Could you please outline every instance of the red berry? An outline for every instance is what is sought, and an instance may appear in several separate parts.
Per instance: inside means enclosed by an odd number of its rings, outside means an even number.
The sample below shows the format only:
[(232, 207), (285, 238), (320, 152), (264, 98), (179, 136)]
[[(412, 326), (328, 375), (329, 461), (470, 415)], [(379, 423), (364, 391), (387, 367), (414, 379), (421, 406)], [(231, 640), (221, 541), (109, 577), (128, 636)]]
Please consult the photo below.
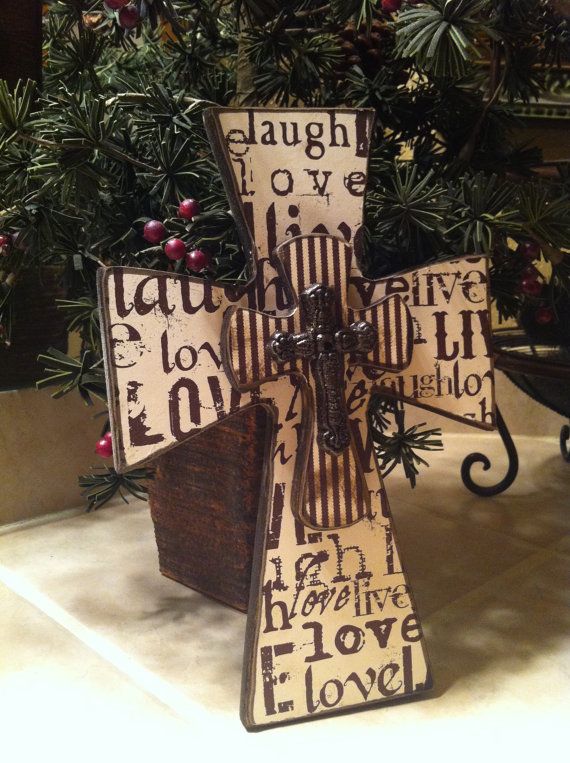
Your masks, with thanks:
[(112, 434), (110, 430), (104, 434), (103, 438), (106, 439), (111, 442), (112, 440)]
[(97, 441), (95, 448), (95, 452), (102, 458), (108, 458), (112, 457), (113, 453), (113, 448), (111, 438), (107, 438), (106, 436)]
[(6, 254), (9, 247), (12, 242), (11, 236), (2, 234), (0, 236), (0, 253)]
[(180, 239), (176, 238), (172, 238), (165, 244), (164, 249), (166, 255), (169, 259), (174, 260), (180, 260), (185, 257), (186, 251), (186, 246), (184, 242)]
[(402, 0), (382, 0), (382, 9), (386, 12), (392, 13), (400, 10), (402, 4)]
[(544, 306), (537, 308), (534, 315), (536, 323), (540, 325), (546, 325), (552, 322), (555, 316), (552, 308), (547, 306)]
[(200, 211), (200, 205), (198, 201), (193, 199), (186, 199), (180, 202), (178, 211), (180, 216), (185, 219), (190, 220), (197, 215)]
[(538, 259), (541, 250), (539, 245), (533, 241), (520, 242), (517, 248), (517, 252), (526, 260), (531, 261)]
[(538, 281), (536, 277), (529, 277), (527, 276), (521, 280), (520, 285), (521, 292), (527, 296), (533, 297), (537, 297), (541, 294), (542, 290), (542, 284)]
[(144, 239), (150, 243), (154, 244), (158, 244), (167, 237), (167, 230), (163, 223), (157, 220), (150, 220), (144, 225), (143, 235)]
[(194, 249), (186, 254), (186, 265), (188, 269), (194, 272), (199, 272), (207, 268), (210, 264), (210, 256), (202, 250), (198, 249)]
[(119, 12), (118, 21), (119, 19), (119, 25), (124, 29), (132, 29), (140, 22), (140, 15), (136, 6), (130, 4), (123, 7)]
[(105, 3), (109, 9), (114, 10), (119, 10), (128, 4), (131, 0), (105, 0)]
[(529, 265), (523, 269), (522, 274), (522, 278), (528, 278), (536, 280), (540, 277), (540, 273), (536, 267), (532, 265)]

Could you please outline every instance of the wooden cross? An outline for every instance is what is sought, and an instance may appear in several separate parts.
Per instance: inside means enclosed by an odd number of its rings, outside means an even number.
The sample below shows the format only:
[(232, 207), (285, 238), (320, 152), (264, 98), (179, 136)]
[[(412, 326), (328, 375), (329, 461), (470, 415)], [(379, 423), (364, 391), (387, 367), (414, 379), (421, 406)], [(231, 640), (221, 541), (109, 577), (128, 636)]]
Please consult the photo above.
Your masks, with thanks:
[[(349, 243), (318, 229), (315, 235), (285, 237), (285, 242), (268, 252), (264, 273), (244, 295), (187, 275), (111, 267), (100, 274), (103, 338), (117, 470), (146, 462), (249, 405), (263, 405), (274, 419), (266, 452), (247, 627), (241, 714), (246, 728), (256, 728), (406, 696), (428, 689), (431, 682), (420, 626), (408, 584), (400, 564), (384, 486), (378, 473), (367, 423), (368, 402), (373, 391), (416, 400), (407, 390), (409, 368), (420, 368), (426, 358), (452, 364), (454, 377), (438, 376), (435, 406), (467, 419), (488, 377), (486, 263), (477, 257), (437, 265), (384, 282), (370, 282), (359, 274)], [(256, 200), (247, 216), (247, 226), (259, 225), (260, 202), (245, 150), (277, 139), (267, 124), (283, 123), (280, 113), (258, 125), (248, 109), (249, 133), (228, 127), (227, 137), (240, 158), (233, 169), (245, 180), (241, 190)], [(303, 111), (296, 121), (305, 128), (305, 143), (292, 132), (292, 149), (313, 161), (324, 147), (322, 121)], [(340, 121), (328, 112), (329, 148), (351, 150), (350, 112)], [(343, 165), (339, 187), (352, 188), (355, 181), (349, 162)], [(333, 220), (332, 200), (319, 197), (317, 208)], [(286, 191), (269, 165), (264, 171), (279, 193)], [(355, 119), (357, 151), (363, 151), (361, 119)], [(288, 179), (281, 156), (275, 155), (281, 176)], [(445, 299), (445, 309), (433, 309), (435, 297)], [(272, 211), (270, 232), (280, 229)]]

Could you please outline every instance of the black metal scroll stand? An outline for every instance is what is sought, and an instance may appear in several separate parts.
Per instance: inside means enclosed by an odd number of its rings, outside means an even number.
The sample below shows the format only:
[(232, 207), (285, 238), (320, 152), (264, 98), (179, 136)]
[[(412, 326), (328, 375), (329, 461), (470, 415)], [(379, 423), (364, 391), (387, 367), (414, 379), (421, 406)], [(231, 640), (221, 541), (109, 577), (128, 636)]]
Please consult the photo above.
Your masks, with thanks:
[[(555, 347), (530, 344), (523, 332), (516, 330), (499, 331), (495, 336), (495, 367), (503, 371), (516, 386), (539, 403), (565, 417), (570, 417), (570, 367), (568, 350)], [(518, 473), (519, 462), (516, 447), (499, 409), (497, 407), (497, 427), (508, 456), (508, 468), (504, 477), (497, 484), (489, 486), (480, 486), (472, 479), (471, 470), (475, 464), (480, 464), (485, 472), (492, 466), (489, 458), (481, 453), (476, 452), (466, 456), (461, 468), (461, 476), (464, 484), (474, 494), (485, 497), (498, 495), (512, 485)], [(565, 462), (570, 463), (570, 425), (563, 425), (560, 432), (560, 451)]]
[(568, 443), (570, 440), (570, 425), (565, 425), (561, 427), (560, 436), (560, 448), (563, 459), (570, 464), (570, 450), (568, 447)]
[(476, 464), (480, 464), (485, 472), (491, 468), (491, 463), (488, 457), (482, 453), (476, 452), (469, 454), (464, 460), (461, 467), (461, 476), (464, 484), (471, 492), (484, 497), (489, 497), (497, 495), (509, 488), (517, 477), (519, 466), (518, 454), (513, 440), (498, 407), (496, 409), (497, 429), (506, 449), (509, 461), (507, 472), (501, 481), (494, 485), (488, 486), (482, 486), (475, 483), (471, 476), (471, 469)]

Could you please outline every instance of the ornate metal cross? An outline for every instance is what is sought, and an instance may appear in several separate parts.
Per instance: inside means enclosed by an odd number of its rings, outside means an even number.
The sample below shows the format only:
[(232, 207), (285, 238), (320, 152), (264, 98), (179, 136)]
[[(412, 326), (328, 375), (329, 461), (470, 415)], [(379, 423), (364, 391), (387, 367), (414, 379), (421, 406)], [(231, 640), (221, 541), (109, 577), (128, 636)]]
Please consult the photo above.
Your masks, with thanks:
[(350, 445), (350, 437), (344, 393), (344, 353), (368, 354), (377, 340), (377, 330), (368, 321), (358, 321), (345, 328), (339, 327), (335, 314), (335, 298), (333, 289), (322, 284), (313, 284), (300, 294), (301, 315), (304, 332), (296, 334), (277, 330), (269, 340), (268, 349), (277, 363), (282, 364), (300, 358), (309, 360), (315, 385), (317, 417), (318, 444), (329, 453), (338, 454)]

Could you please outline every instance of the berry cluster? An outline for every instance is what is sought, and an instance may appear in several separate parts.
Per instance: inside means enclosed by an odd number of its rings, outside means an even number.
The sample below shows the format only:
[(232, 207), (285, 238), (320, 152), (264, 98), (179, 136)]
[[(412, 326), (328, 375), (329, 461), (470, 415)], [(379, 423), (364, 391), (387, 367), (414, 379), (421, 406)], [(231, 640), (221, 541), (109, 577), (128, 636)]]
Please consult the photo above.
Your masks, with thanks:
[[(534, 241), (520, 242), (517, 248), (517, 253), (524, 259), (527, 264), (522, 273), (522, 277), (518, 286), (520, 293), (533, 300), (541, 300), (545, 284), (543, 279), (539, 271), (533, 263), (540, 257), (540, 246)], [(555, 316), (554, 310), (549, 305), (539, 305), (534, 312), (534, 318), (537, 324), (542, 325), (550, 324), (554, 320)]]
[[(188, 270), (198, 273), (211, 268), (211, 257), (201, 249), (193, 249), (188, 251), (185, 242), (179, 238), (168, 238), (168, 232), (165, 226), (161, 221), (154, 219), (147, 222), (144, 227), (143, 234), (144, 239), (151, 244), (158, 245), (165, 241), (163, 248), (166, 257), (172, 261), (179, 261), (183, 259)], [(178, 216), (191, 222), (200, 211), (200, 205), (198, 201), (193, 199), (185, 199), (179, 203)]]
[(105, 0), (105, 5), (109, 11), (118, 11), (117, 20), (122, 29), (129, 30), (134, 28), (137, 26), (141, 19), (140, 13), (136, 5), (129, 0)]
[(0, 255), (6, 256), (9, 254), (12, 242), (12, 237), (8, 234), (0, 234)]

